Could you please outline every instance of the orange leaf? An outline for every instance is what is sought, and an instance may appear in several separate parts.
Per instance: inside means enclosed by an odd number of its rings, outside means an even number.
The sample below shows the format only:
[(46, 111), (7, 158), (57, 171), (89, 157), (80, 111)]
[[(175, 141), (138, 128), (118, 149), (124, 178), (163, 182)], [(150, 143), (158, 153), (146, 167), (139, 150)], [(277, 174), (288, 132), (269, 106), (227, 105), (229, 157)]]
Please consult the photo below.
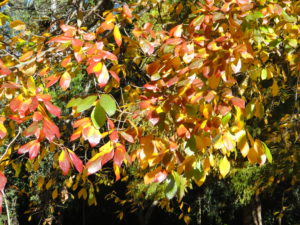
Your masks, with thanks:
[(133, 17), (132, 14), (132, 13), (127, 4), (124, 4), (123, 7), (123, 11), (126, 16), (131, 19)]
[(19, 61), (23, 62), (29, 59), (31, 59), (29, 58), (33, 55), (33, 51), (28, 51), (30, 52), (27, 52), (20, 57), (19, 60)]
[(152, 171), (148, 173), (144, 176), (144, 182), (146, 185), (151, 183), (155, 182), (159, 183), (165, 180), (167, 176), (167, 172), (164, 170), (162, 170), (161, 166), (159, 167), (153, 171)]

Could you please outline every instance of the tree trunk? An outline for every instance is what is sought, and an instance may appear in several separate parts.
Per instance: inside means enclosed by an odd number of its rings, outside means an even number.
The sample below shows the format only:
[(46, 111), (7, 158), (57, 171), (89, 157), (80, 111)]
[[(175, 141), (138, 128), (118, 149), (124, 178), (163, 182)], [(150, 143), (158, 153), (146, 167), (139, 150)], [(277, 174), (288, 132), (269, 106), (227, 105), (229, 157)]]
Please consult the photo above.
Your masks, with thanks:
[(255, 196), (251, 203), (243, 209), (243, 225), (262, 225), (261, 207), (261, 203), (259, 197), (260, 196)]
[(196, 202), (198, 210), (196, 213), (196, 217), (197, 225), (201, 225), (202, 219), (201, 214), (202, 216), (202, 207), (200, 194), (197, 198)]

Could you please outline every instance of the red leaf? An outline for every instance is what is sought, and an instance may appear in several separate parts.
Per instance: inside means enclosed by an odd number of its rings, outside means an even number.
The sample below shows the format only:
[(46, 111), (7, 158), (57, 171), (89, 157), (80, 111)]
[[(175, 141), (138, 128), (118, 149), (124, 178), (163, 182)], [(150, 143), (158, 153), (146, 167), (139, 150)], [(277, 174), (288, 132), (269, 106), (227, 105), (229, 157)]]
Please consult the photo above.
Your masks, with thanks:
[(114, 150), (110, 151), (109, 153), (105, 154), (101, 157), (101, 165), (103, 166), (114, 157)]
[(99, 57), (100, 55), (101, 59), (107, 59), (114, 60), (112, 61), (118, 60), (117, 56), (116, 56), (112, 53), (107, 51), (101, 50), (99, 52)]
[(10, 82), (4, 83), (2, 84), (1, 88), (9, 88), (14, 89), (22, 87), (18, 84), (13, 82), (8, 81)]
[(47, 43), (55, 42), (60, 43), (67, 43), (72, 41), (73, 39), (72, 37), (60, 36), (56, 36), (58, 37), (51, 38)]
[(61, 109), (56, 106), (55, 106), (51, 103), (48, 101), (44, 101), (44, 103), (48, 111), (53, 115), (58, 117), (59, 119), (60, 117)]
[(64, 32), (70, 34), (70, 36), (74, 36), (76, 32), (76, 28), (72, 26), (64, 24), (63, 23), (60, 27), (63, 31)]
[(4, 174), (0, 171), (0, 215), (2, 212), (2, 208), (3, 194), (2, 194), (4, 190), (4, 188), (7, 182), (7, 179)]
[(60, 77), (56, 75), (53, 75), (45, 79), (49, 81), (46, 86), (46, 88), (48, 88), (55, 84), (59, 79)]
[(84, 42), (82, 40), (78, 39), (72, 39), (72, 46), (75, 51), (77, 51), (83, 46)]
[(108, 124), (108, 128), (110, 129), (114, 129), (115, 127), (113, 122), (109, 119), (107, 120)]
[(43, 115), (39, 112), (34, 112), (33, 117), (33, 121), (39, 121), (43, 119)]
[[(2, 172), (1, 170), (0, 173), (0, 191), (1, 193), (4, 189), (7, 182), (7, 178), (5, 176)], [(0, 206), (2, 205), (1, 203)]]
[(37, 94), (36, 97), (37, 97), (39, 101), (50, 101), (52, 99), (51, 95), (47, 94)]
[(29, 152), (29, 157), (31, 160), (35, 158), (38, 154), (40, 149), (40, 142), (38, 140), (34, 140), (32, 141), (31, 141), (24, 145), (19, 148), (18, 152), (19, 154), (23, 154)]
[(68, 56), (64, 59), (63, 59), (60, 65), (65, 68), (67, 67), (67, 65), (71, 62), (71, 58), (72, 57)]
[(122, 145), (121, 145), (117, 147), (114, 152), (114, 158), (113, 160), (114, 164), (118, 165), (120, 168), (121, 166), (125, 156), (125, 147)]
[(115, 72), (111, 70), (109, 70), (109, 72), (115, 80), (119, 83), (120, 83), (120, 79), (116, 72)]
[(74, 53), (75, 58), (79, 64), (83, 59), (83, 56), (82, 51), (79, 51)]
[(70, 167), (70, 159), (68, 154), (66, 150), (63, 150), (59, 156), (59, 165), (62, 171), (63, 175), (67, 175), (69, 171)]
[(109, 136), (110, 140), (114, 142), (115, 143), (117, 143), (119, 139), (118, 133), (115, 129)]
[(245, 109), (245, 101), (243, 99), (236, 97), (234, 97), (229, 100), (231, 101), (233, 105), (237, 106), (242, 109)]
[(134, 143), (134, 138), (129, 134), (124, 132), (120, 132), (121, 136), (127, 141), (131, 143)]
[(50, 142), (52, 142), (55, 137), (60, 138), (60, 134), (59, 129), (52, 121), (47, 118), (45, 118), (43, 123), (43, 127), (42, 130), (46, 137), (49, 141)]
[(92, 40), (96, 39), (96, 37), (95, 33), (86, 33), (84, 34), (83, 35), (83, 39), (85, 40), (92, 41)]
[(166, 44), (173, 45), (178, 45), (182, 43), (183, 41), (183, 39), (179, 38), (170, 38), (172, 39), (168, 39), (166, 42)]
[(60, 82), (59, 84), (63, 91), (65, 91), (70, 85), (71, 81), (71, 77), (69, 73), (68, 72), (67, 70), (61, 77)]
[(12, 112), (15, 112), (19, 109), (23, 102), (22, 100), (22, 96), (20, 95), (16, 97), (10, 102), (10, 108)]
[(69, 150), (68, 150), (70, 158), (76, 169), (79, 173), (81, 173), (83, 169), (83, 164), (81, 160), (79, 158), (73, 151)]
[(40, 131), (38, 124), (38, 122), (34, 121), (31, 125), (24, 130), (24, 136), (27, 137), (28, 137), (35, 134), (38, 139), (38, 135)]

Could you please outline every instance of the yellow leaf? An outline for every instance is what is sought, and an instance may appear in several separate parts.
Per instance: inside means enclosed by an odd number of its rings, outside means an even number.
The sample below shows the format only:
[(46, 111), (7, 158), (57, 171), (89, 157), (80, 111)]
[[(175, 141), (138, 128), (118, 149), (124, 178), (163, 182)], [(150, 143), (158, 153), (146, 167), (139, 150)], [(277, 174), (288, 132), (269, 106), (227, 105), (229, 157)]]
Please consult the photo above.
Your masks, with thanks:
[(52, 179), (51, 179), (47, 182), (46, 186), (46, 190), (50, 189), (51, 185), (52, 187), (53, 181)]
[(6, 4), (9, 0), (4, 0), (0, 2), (0, 6), (2, 6)]
[(277, 82), (274, 78), (273, 83), (273, 84), (271, 88), (272, 90), (272, 96), (277, 96), (279, 92), (279, 88), (277, 84)]
[(23, 22), (19, 20), (16, 20), (10, 23), (10, 27), (14, 29), (19, 31), (21, 30), (25, 30), (26, 28), (25, 22), (24, 24)]
[(122, 43), (122, 37), (119, 29), (117, 25), (114, 27), (113, 35), (114, 33), (114, 38), (118, 46), (120, 47)]
[(219, 167), (220, 172), (223, 178), (229, 173), (230, 169), (230, 163), (225, 155), (224, 157), (221, 161)]
[(210, 88), (214, 89), (218, 89), (217, 88), (219, 85), (220, 81), (220, 77), (216, 77), (216, 76), (214, 73), (212, 76), (208, 78), (208, 83)]
[(52, 193), (52, 199), (56, 199), (58, 196), (58, 192), (56, 188)]
[(37, 186), (39, 190), (41, 190), (44, 183), (44, 178), (43, 177), (39, 177), (38, 180)]
[(210, 163), (209, 158), (205, 158), (203, 162), (203, 168), (205, 173), (209, 172), (210, 170)]
[(29, 91), (32, 95), (35, 95), (36, 93), (36, 87), (34, 79), (32, 76), (30, 76), (27, 81), (27, 87)]

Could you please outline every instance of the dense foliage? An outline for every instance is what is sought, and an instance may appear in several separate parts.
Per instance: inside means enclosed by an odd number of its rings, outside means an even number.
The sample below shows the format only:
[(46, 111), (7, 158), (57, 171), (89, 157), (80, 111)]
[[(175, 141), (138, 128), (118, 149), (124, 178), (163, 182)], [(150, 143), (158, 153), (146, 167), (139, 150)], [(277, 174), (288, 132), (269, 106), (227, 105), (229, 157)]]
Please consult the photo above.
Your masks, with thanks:
[[(299, 89), (300, 53), (299, 46), (300, 24), (300, 1), (252, 0), (148, 1), (129, 2), (99, 1), (51, 1), (51, 5), (40, 14), (44, 1), (26, 2), (26, 10), (33, 6), (36, 20), (27, 22), (28, 16), (15, 13), (13, 9), (20, 10), (20, 1), (11, 4), (8, 0), (0, 2), (0, 107), (0, 207), (4, 198), (9, 220), (7, 192), (29, 195), (28, 212), (33, 214), (38, 211), (42, 212), (45, 223), (54, 223), (56, 208), (71, 202), (72, 198), (84, 199), (91, 205), (97, 205), (97, 194), (104, 184), (110, 186), (117, 182), (127, 182), (127, 195), (120, 198), (112, 191), (106, 195), (123, 206), (128, 204), (133, 211), (148, 204), (157, 205), (170, 212), (177, 210), (180, 217), (188, 224), (193, 216), (200, 218), (191, 208), (191, 204), (199, 204), (206, 198), (213, 202), (214, 193), (226, 185), (230, 186), (223, 200), (231, 202), (230, 196), (237, 197), (234, 208), (249, 204), (257, 197), (281, 190), (288, 196), (291, 191), (299, 189)], [(283, 195), (281, 208), (273, 212), (280, 222), (288, 207)], [(211, 218), (212, 204), (202, 205), (206, 218)], [(187, 203), (183, 200), (195, 195), (197, 200)], [(117, 212), (120, 219), (125, 215), (122, 210)], [(203, 196), (198, 199), (199, 189)], [(222, 224), (215, 219), (214, 224)]]

